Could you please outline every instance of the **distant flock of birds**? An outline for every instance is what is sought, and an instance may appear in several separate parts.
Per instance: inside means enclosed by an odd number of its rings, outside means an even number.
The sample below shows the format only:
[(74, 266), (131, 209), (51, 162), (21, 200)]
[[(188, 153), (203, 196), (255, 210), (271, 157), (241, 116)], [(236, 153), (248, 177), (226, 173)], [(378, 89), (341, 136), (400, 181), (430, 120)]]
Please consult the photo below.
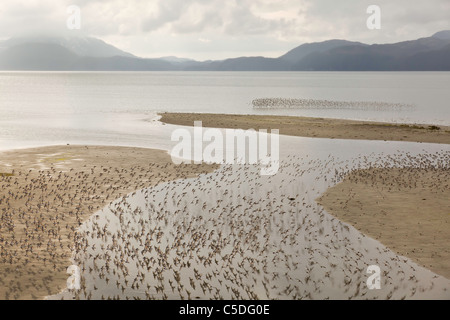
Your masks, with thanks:
[(259, 98), (252, 100), (251, 105), (256, 109), (341, 109), (364, 110), (385, 111), (390, 110), (399, 111), (406, 108), (410, 109), (414, 107), (412, 104), (369, 101), (343, 101), (327, 100), (307, 99), (285, 98)]

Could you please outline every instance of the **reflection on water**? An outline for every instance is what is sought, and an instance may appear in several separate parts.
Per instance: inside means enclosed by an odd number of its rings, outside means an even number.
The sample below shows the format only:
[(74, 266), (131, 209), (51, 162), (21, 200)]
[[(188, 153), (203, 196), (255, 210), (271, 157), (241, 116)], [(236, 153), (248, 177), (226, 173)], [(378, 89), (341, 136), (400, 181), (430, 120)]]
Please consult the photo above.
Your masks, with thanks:
[[(448, 166), (450, 147), (428, 144), (356, 141), (333, 141), (322, 139), (282, 137), (282, 161), (279, 172), (274, 176), (260, 176), (258, 168), (251, 166), (223, 166), (216, 172), (191, 179), (170, 182), (138, 191), (116, 201), (96, 214), (80, 227), (78, 243), (72, 261), (82, 269), (83, 289), (77, 292), (65, 292), (49, 298), (54, 299), (66, 298), (175, 299), (300, 299), (351, 298), (356, 299), (449, 298), (450, 281), (418, 266), (407, 258), (399, 256), (376, 241), (363, 235), (352, 227), (332, 217), (314, 201), (318, 196), (341, 179), (348, 170), (373, 166), (413, 166), (438, 163)], [(371, 265), (379, 265), (382, 271), (381, 290), (369, 290), (366, 285), (367, 269)], [(369, 148), (374, 152), (359, 156), (361, 150)]]
[[(223, 167), (216, 172), (193, 179), (170, 182), (136, 192), (116, 201), (97, 213), (80, 227), (72, 262), (81, 268), (84, 289), (76, 293), (66, 292), (50, 298), (260, 298), (444, 298), (449, 299), (450, 282), (392, 252), (379, 243), (329, 215), (314, 200), (348, 170), (375, 164), (404, 165), (415, 163), (417, 153), (424, 153), (431, 160), (435, 151), (448, 160), (449, 146), (443, 145), (375, 141), (353, 141), (281, 137), (281, 170), (274, 176), (262, 177), (256, 167)], [(155, 73), (0, 73), (0, 149), (59, 144), (91, 144), (137, 146), (171, 150), (170, 134), (175, 127), (154, 121), (158, 111), (276, 114), (387, 121), (450, 124), (449, 89), (450, 73), (216, 73)], [(251, 100), (268, 97), (338, 101), (383, 101), (389, 103), (415, 104), (414, 110), (253, 110)], [(373, 263), (383, 268), (382, 290), (370, 291), (365, 284), (367, 267)]]
[[(248, 114), (271, 114), (386, 121), (393, 122), (426, 123), (450, 125), (449, 90), (450, 72), (391, 73), (387, 72), (290, 72), (143, 72), (139, 73), (89, 72), (56, 73), (46, 72), (0, 72), (0, 149), (15, 148), (30, 146), (67, 143), (112, 144), (127, 144), (134, 141), (141, 146), (151, 146), (153, 129), (139, 131), (141, 126), (138, 120), (154, 117), (157, 112), (165, 111), (182, 112), (202, 112)], [(412, 104), (415, 108), (353, 109), (344, 108), (321, 109), (257, 110), (252, 107), (252, 100), (266, 97), (293, 99), (309, 99), (313, 101), (370, 101), (397, 104)], [(147, 134), (146, 138), (139, 138), (138, 134)]]

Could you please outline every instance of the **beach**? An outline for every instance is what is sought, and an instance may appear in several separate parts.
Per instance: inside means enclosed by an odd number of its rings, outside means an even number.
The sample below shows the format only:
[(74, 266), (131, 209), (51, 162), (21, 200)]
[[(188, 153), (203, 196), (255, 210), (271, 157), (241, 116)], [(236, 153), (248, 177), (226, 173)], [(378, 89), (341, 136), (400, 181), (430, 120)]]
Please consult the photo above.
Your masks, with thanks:
[(440, 126), (413, 124), (397, 124), (378, 122), (333, 119), (287, 116), (259, 115), (241, 115), (221, 114), (199, 113), (160, 113), (161, 118), (160, 121), (164, 123), (188, 126), (193, 126), (194, 121), (202, 121), (202, 126), (206, 127), (240, 129), (255, 129), (253, 130), (267, 129), (269, 133), (271, 129), (278, 129), (280, 134), (295, 136), (320, 138), (341, 139), (375, 140), (437, 143), (450, 144), (450, 127), (446, 126)]
[[(399, 169), (391, 168), (380, 168), (369, 170), (356, 170), (347, 176), (343, 182), (331, 188), (317, 200), (328, 212), (343, 221), (349, 223), (365, 234), (378, 240), (399, 254), (407, 257), (438, 274), (450, 278), (450, 207), (450, 170), (446, 168), (416, 168)], [(202, 126), (209, 127), (244, 129), (279, 129), (281, 134), (306, 137), (315, 137), (335, 139), (382, 140), (450, 144), (450, 127), (436, 126), (367, 122), (347, 120), (293, 117), (242, 115), (232, 115), (160, 113), (162, 122), (181, 125), (192, 125), (194, 121), (202, 121)]]
[[(387, 160), (379, 152), (369, 158), (363, 154), (343, 160), (318, 156), (310, 158), (301, 150), (302, 140), (293, 140), (285, 150), (279, 171), (275, 176), (261, 177), (256, 166), (192, 165), (174, 165), (167, 151), (129, 147), (77, 145), (53, 146), (2, 152), (0, 160), (1, 258), (0, 271), (1, 299), (123, 299), (127, 298), (146, 299), (411, 299), (429, 298), (447, 299), (449, 294), (448, 199), (448, 151), (434, 156), (401, 152)], [(281, 119), (244, 116), (162, 114), (162, 122), (193, 126), (193, 120), (205, 120), (202, 125), (223, 128), (288, 128), (292, 120), (291, 132), (302, 135), (303, 131), (295, 132), (295, 126), (302, 121), (316, 135), (333, 139), (353, 126), (366, 128), (365, 124), (338, 120), (323, 132), (322, 125), (304, 120)], [(448, 144), (446, 126), (436, 130), (393, 126), (411, 139)], [(367, 266), (374, 264), (383, 266), (382, 290), (368, 291), (365, 281)], [(73, 263), (81, 268), (83, 282), (81, 291), (66, 291), (67, 269)], [(371, 129), (357, 131), (358, 136), (368, 135), (375, 140), (385, 140), (378, 125)], [(348, 141), (338, 148), (344, 150), (365, 142), (360, 137), (358, 144)], [(373, 142), (382, 150), (387, 142)], [(343, 143), (326, 139), (326, 145)], [(392, 164), (406, 167), (401, 169), (392, 168)]]
[(191, 177), (214, 170), (218, 165), (174, 165), (166, 151), (149, 149), (121, 147), (83, 146), (50, 146), (46, 147), (1, 152), (0, 163), (0, 209), (2, 214), (0, 224), (0, 299), (41, 299), (50, 294), (54, 294), (66, 288), (66, 281), (69, 276), (66, 271), (71, 264), (70, 259), (75, 241), (79, 241), (76, 230), (87, 218), (110, 202), (133, 191), (167, 181)]
[(381, 242), (399, 254), (410, 258), (414, 261), (438, 274), (442, 275), (450, 279), (450, 174), (450, 169), (422, 168), (385, 168), (383, 169), (374, 169), (356, 170), (352, 172), (339, 184), (331, 188), (317, 200), (328, 212), (342, 221), (349, 223), (365, 234)]
[[(449, 150), (432, 158), (428, 153), (409, 152), (404, 148), (388, 156), (358, 156), (345, 159), (333, 157), (308, 157), (300, 150), (301, 138), (289, 139), (291, 148), (288, 156), (283, 155), (278, 173), (272, 176), (261, 176), (256, 165), (224, 165), (211, 173), (194, 178), (171, 181), (140, 190), (114, 201), (97, 212), (78, 229), (79, 239), (73, 254), (73, 263), (82, 270), (82, 290), (66, 290), (47, 299), (128, 299), (149, 300), (268, 299), (294, 300), (304, 299), (450, 299), (450, 281), (387, 247), (379, 241), (362, 233), (357, 227), (340, 220), (323, 208), (316, 200), (351, 170), (359, 167), (392, 165), (415, 166), (419, 160), (423, 166), (432, 167), (434, 160), (449, 162)], [(380, 267), (380, 289), (372, 290), (367, 284), (370, 266)], [(340, 148), (346, 150), (368, 143), (344, 141)], [(401, 148), (401, 143), (372, 142), (375, 150), (387, 145), (397, 145)], [(328, 142), (336, 144), (338, 140)]]

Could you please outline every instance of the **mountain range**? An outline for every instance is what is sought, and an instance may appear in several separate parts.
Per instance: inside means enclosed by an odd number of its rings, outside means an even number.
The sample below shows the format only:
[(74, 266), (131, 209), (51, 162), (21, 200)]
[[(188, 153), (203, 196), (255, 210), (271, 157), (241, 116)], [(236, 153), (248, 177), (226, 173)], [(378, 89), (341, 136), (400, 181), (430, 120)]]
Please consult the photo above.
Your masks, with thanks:
[(99, 39), (88, 37), (29, 37), (13, 38), (0, 42), (0, 70), (61, 71), (450, 71), (450, 29), (436, 33), (430, 37), (390, 44), (368, 44), (343, 40), (331, 40), (320, 42), (303, 44), (277, 58), (255, 57), (243, 57), (212, 61), (199, 61), (171, 56), (151, 59), (141, 58), (110, 45)]

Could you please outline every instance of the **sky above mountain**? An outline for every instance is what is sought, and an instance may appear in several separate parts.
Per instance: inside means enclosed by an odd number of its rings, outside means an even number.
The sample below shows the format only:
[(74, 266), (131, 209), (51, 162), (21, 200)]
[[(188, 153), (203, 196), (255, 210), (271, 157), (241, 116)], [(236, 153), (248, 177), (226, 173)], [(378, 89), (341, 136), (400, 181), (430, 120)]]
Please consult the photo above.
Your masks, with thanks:
[[(302, 43), (323, 41), (329, 39), (345, 39), (370, 43), (389, 43), (429, 36), (438, 31), (450, 28), (450, 1), (446, 0), (415, 1), (401, 0), (392, 1), (388, 0), (280, 0), (276, 1), (258, 0), (156, 0), (149, 1), (134, 0), (4, 0), (0, 2), (0, 39), (6, 39), (13, 36), (36, 34), (48, 34), (86, 36), (98, 37), (121, 49), (143, 57), (178, 56), (200, 60), (209, 59), (219, 59), (242, 56), (254, 56), (277, 57)], [(381, 9), (381, 30), (369, 30), (366, 25), (366, 21), (370, 14), (365, 11), (370, 4), (377, 4)], [(80, 7), (81, 25), (80, 30), (69, 30), (65, 24), (70, 16), (66, 9), (71, 5)]]

